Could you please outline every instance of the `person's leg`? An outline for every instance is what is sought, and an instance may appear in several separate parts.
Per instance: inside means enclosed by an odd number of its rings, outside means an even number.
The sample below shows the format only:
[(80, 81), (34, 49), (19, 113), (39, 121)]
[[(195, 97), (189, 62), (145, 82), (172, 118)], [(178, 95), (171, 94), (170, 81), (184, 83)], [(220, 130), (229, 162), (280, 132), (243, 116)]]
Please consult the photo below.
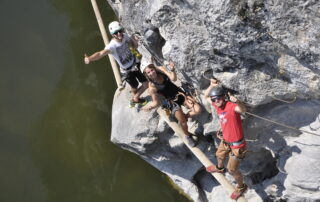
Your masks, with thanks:
[(225, 173), (226, 170), (224, 166), (224, 162), (226, 157), (230, 151), (229, 146), (227, 145), (222, 141), (221, 141), (218, 148), (216, 152), (217, 161), (217, 165), (212, 165), (206, 168), (207, 172), (214, 173)]
[(242, 174), (239, 170), (240, 163), (243, 158), (245, 157), (246, 149), (245, 147), (243, 148), (232, 149), (231, 154), (229, 158), (228, 165), (228, 169), (229, 173), (233, 176), (238, 185), (238, 187), (243, 187), (244, 183), (243, 175)]
[(228, 169), (229, 173), (233, 176), (239, 187), (243, 186), (244, 182), (243, 181), (243, 176), (239, 170), (240, 162), (241, 161), (234, 156), (230, 156), (229, 158), (228, 165)]
[(235, 150), (233, 147), (229, 158), (228, 167), (228, 169), (230, 173), (234, 178), (237, 183), (237, 187), (235, 191), (232, 193), (230, 197), (234, 200), (236, 200), (244, 194), (248, 188), (248, 186), (244, 183), (244, 179), (242, 174), (239, 170), (240, 163), (241, 161), (245, 156), (247, 149), (246, 151), (246, 147), (242, 147), (244, 148), (236, 148)]
[[(237, 184), (236, 190), (230, 195), (231, 199), (236, 200), (240, 197), (247, 191), (248, 187), (244, 182), (243, 176), (241, 172), (240, 172), (238, 168), (234, 170), (228, 168), (228, 169), (230, 173), (234, 178)], [(239, 167), (240, 163), (240, 159), (239, 161), (238, 159), (233, 162), (234, 164), (234, 166)], [(230, 159), (234, 159), (234, 157), (230, 157), (229, 162), (230, 160)], [(236, 161), (238, 162), (235, 162)]]
[(134, 72), (129, 72), (126, 77), (125, 79), (128, 84), (129, 84), (131, 88), (132, 100), (134, 102), (139, 102), (139, 97), (136, 96), (136, 95), (138, 91), (138, 86), (139, 84), (135, 76)]
[(192, 135), (189, 133), (188, 129), (187, 120), (185, 115), (179, 105), (175, 104), (173, 105), (175, 105), (173, 109), (171, 109), (175, 117), (178, 121), (183, 131), (186, 138), (187, 144), (191, 147), (195, 147), (197, 145), (197, 141), (193, 139)]
[(133, 102), (139, 102), (139, 97), (137, 95), (138, 89), (136, 88), (131, 88), (131, 90), (132, 98)]
[(178, 121), (183, 131), (186, 136), (190, 136), (188, 129), (187, 121), (185, 115), (180, 107), (179, 109), (174, 112), (174, 115), (175, 117)]
[(137, 89), (136, 90), (134, 96), (133, 94), (133, 99), (135, 100), (139, 100), (140, 97), (148, 87), (148, 82), (143, 82), (141, 86)]
[(139, 81), (142, 85), (137, 89), (134, 95), (133, 99), (138, 101), (140, 97), (148, 87), (148, 82), (144, 75), (139, 71), (134, 71), (132, 74), (135, 80), (135, 81)]

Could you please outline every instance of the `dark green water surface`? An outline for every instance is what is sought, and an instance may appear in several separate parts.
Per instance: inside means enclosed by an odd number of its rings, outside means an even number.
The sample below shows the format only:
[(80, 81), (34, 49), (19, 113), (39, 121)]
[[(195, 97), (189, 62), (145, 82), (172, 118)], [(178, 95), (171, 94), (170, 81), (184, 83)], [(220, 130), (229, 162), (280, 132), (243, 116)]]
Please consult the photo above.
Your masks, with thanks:
[[(90, 53), (103, 48), (103, 44), (90, 1), (60, 0), (42, 0), (24, 1), (0, 0), (0, 23), (1, 27), (0, 38), (1, 50), (0, 97), (0, 202), (156, 202), (171, 201), (184, 202), (188, 200), (172, 188), (161, 173), (136, 156), (115, 146), (109, 141), (111, 128), (111, 109), (113, 96), (116, 86), (107, 58), (89, 65), (83, 65), (83, 53)], [(98, 1), (103, 16), (106, 24), (114, 19), (112, 10), (108, 8), (105, 1)]]

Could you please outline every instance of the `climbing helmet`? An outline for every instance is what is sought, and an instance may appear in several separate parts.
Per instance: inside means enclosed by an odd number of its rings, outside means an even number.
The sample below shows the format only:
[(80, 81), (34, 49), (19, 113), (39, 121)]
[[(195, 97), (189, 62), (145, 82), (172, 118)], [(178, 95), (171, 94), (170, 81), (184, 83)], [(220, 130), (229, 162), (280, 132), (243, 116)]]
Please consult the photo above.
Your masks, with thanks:
[(110, 34), (114, 34), (118, 32), (123, 30), (123, 28), (120, 24), (119, 22), (115, 21), (114, 21), (110, 23), (108, 27), (109, 29)]
[(215, 101), (215, 100), (220, 98), (224, 96), (225, 95), (225, 91), (223, 87), (216, 87), (212, 89), (211, 90), (209, 94), (209, 96), (214, 103)]

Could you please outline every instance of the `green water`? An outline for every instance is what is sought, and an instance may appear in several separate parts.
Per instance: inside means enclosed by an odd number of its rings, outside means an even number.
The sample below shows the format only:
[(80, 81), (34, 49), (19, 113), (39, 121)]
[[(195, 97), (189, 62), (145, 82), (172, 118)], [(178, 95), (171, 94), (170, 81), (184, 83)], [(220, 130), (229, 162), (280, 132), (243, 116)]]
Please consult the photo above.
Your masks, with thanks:
[[(0, 0), (0, 21), (1, 29), (0, 36), (1, 52), (0, 97), (0, 202), (124, 202), (171, 201), (184, 202), (188, 200), (170, 187), (165, 176), (136, 156), (115, 146), (109, 141), (111, 128), (111, 109), (113, 95), (116, 87), (107, 58), (90, 65), (83, 65), (83, 53), (90, 53), (103, 48), (103, 44), (90, 1), (51, 0), (18, 1)], [(98, 1), (105, 21), (110, 21), (114, 18), (113, 13), (104, 1)]]

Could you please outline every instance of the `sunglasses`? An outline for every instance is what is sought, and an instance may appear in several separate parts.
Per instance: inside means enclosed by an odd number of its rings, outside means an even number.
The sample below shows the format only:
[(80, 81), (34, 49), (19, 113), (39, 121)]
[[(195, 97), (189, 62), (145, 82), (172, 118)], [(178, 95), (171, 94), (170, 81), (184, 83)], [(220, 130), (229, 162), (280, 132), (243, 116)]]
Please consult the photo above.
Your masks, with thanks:
[(210, 98), (212, 102), (216, 102), (216, 101), (221, 99), (223, 96), (213, 96), (215, 97), (210, 97)]
[(117, 35), (118, 33), (122, 33), (124, 31), (121, 29), (119, 30), (118, 30), (113, 33), (113, 35)]

